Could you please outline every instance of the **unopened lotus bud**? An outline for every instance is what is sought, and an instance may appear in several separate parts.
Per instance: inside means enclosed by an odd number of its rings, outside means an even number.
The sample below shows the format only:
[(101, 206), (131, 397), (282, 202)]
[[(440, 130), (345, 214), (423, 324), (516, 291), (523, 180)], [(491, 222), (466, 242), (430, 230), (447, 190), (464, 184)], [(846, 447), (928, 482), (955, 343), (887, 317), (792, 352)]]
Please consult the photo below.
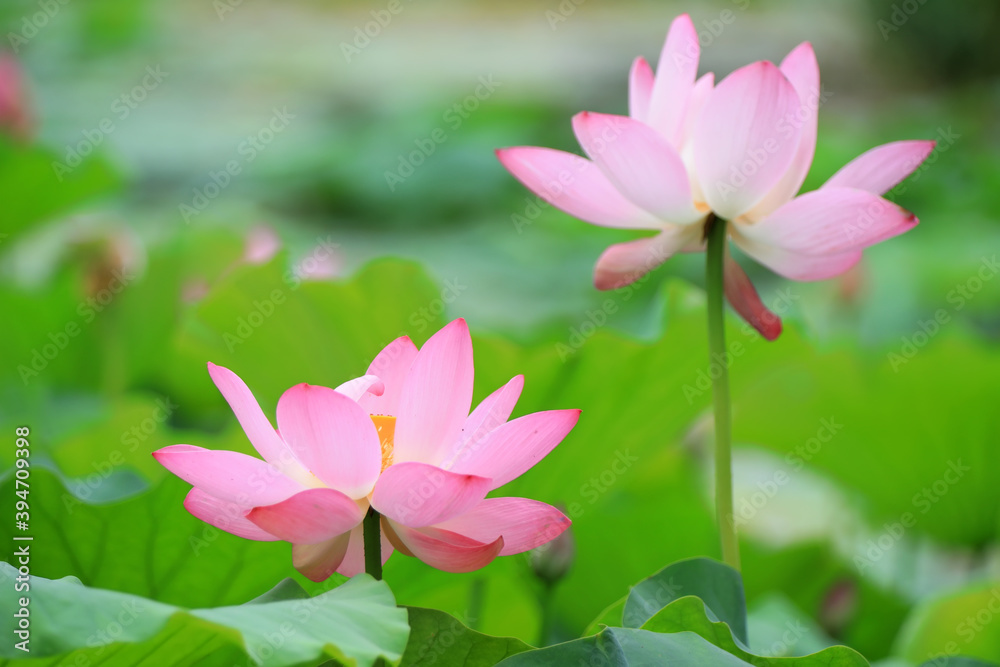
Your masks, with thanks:
[(529, 561), (534, 574), (547, 585), (553, 585), (566, 576), (572, 566), (575, 556), (575, 545), (571, 527), (566, 529), (554, 539), (529, 552)]
[(26, 141), (31, 137), (33, 122), (29, 110), (26, 90), (20, 65), (11, 54), (0, 53), (0, 131), (22, 141)]

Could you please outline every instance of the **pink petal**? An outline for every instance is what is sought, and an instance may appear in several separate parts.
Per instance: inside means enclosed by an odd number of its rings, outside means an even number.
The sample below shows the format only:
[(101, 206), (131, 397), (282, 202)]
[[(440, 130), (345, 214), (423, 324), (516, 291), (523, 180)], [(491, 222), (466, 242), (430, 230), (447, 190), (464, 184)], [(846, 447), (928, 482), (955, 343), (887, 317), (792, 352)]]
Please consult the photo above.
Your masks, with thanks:
[(368, 368), (367, 374), (376, 376), (383, 381), (384, 389), (381, 395), (365, 394), (358, 399), (358, 403), (370, 414), (396, 416), (402, 387), (413, 361), (417, 354), (417, 348), (407, 335), (394, 340), (377, 355)]
[(473, 352), (470, 334), (465, 319), (457, 319), (433, 335), (418, 352), (403, 384), (395, 428), (393, 461), (397, 463), (409, 461), (418, 461), (437, 464), (441, 461), (447, 450), (458, 437), (469, 412), (473, 390)]
[(738, 226), (739, 232), (758, 244), (768, 245), (798, 253), (813, 255), (830, 255), (863, 248), (905, 232), (918, 224), (915, 216), (897, 205), (869, 192), (855, 189), (831, 187), (804, 194), (784, 205), (765, 219), (751, 225)]
[(810, 255), (794, 252), (771, 246), (755, 243), (746, 239), (735, 241), (746, 253), (775, 272), (789, 279), (800, 281), (812, 281), (825, 280), (845, 273), (860, 261), (862, 253), (859, 249), (831, 255)]
[[(337, 569), (338, 573), (348, 577), (352, 577), (365, 571), (363, 531), (363, 526), (359, 525), (350, 532), (350, 542), (343, 560)], [(394, 549), (384, 530), (381, 530), (381, 559), (383, 566), (392, 554)], [(382, 519), (383, 523), (387, 519)]]
[(366, 375), (348, 381), (335, 388), (335, 391), (349, 397), (356, 402), (369, 393), (377, 397), (382, 395), (385, 389), (383, 381), (375, 375)]
[(261, 460), (238, 452), (209, 450), (189, 445), (171, 445), (152, 453), (153, 457), (172, 473), (208, 494), (220, 500), (232, 502), (245, 507), (270, 504), (279, 502), (304, 489), (302, 485), (285, 476), (273, 466)]
[(452, 467), (453, 472), (482, 476), (491, 480), (489, 488), (494, 489), (518, 477), (536, 464), (561, 442), (578, 421), (581, 410), (571, 409), (567, 410), (555, 410), (533, 413), (503, 424), (494, 431), (476, 448), (466, 450), (457, 456)]
[(573, 127), (580, 144), (617, 190), (633, 203), (661, 219), (678, 224), (689, 224), (703, 217), (694, 207), (686, 168), (678, 153), (662, 135), (646, 124), (628, 117), (587, 112), (583, 112), (573, 117)]
[(643, 57), (638, 57), (634, 60), (629, 77), (629, 115), (639, 121), (646, 122), (648, 118), (649, 107), (651, 99), (654, 80), (654, 74), (648, 62)]
[(934, 149), (936, 142), (923, 140), (908, 140), (895, 142), (876, 147), (855, 158), (836, 173), (824, 184), (821, 188), (840, 187), (861, 189), (880, 196), (889, 191), (910, 174), (923, 162)]
[(275, 541), (279, 538), (263, 530), (244, 517), (250, 508), (230, 502), (218, 499), (197, 488), (192, 488), (187, 495), (184, 502), (184, 507), (195, 517), (217, 528), (243, 538), (260, 541)]
[(697, 79), (691, 93), (682, 128), (680, 147), (685, 147), (691, 142), (697, 122), (714, 87), (714, 74), (710, 72)]
[(799, 101), (793, 112), (785, 118), (786, 126), (801, 127), (801, 136), (795, 156), (787, 171), (761, 202), (756, 205), (750, 215), (754, 219), (761, 219), (794, 197), (798, 192), (807, 175), (815, 153), (818, 111), (821, 101), (821, 94), (818, 64), (811, 44), (804, 42), (791, 51), (781, 63), (780, 69), (795, 88)]
[(469, 512), (436, 525), (435, 528), (453, 532), (482, 543), (491, 543), (502, 536), (504, 546), (499, 555), (504, 556), (516, 554), (535, 548), (556, 538), (570, 526), (571, 520), (557, 509), (545, 503), (528, 499), (512, 497), (487, 498)]
[(506, 384), (483, 400), (469, 416), (463, 427), (461, 437), (449, 451), (445, 458), (446, 467), (454, 462), (455, 457), (461, 453), (471, 448), (478, 448), (479, 444), (493, 431), (508, 420), (514, 408), (523, 388), (524, 380), (523, 376), (519, 375), (513, 378)]
[(315, 488), (300, 492), (279, 503), (255, 507), (247, 514), (247, 519), (265, 531), (283, 540), (296, 544), (315, 544), (327, 541), (358, 526), (364, 517), (364, 513), (355, 501), (338, 491), (328, 488)]
[(409, 462), (391, 465), (382, 473), (371, 496), (371, 504), (378, 512), (395, 521), (411, 527), (427, 526), (463, 513), (469, 510), (481, 501), (492, 487), (490, 479), (472, 474), (449, 471), (425, 463)]
[(325, 484), (353, 498), (362, 498), (370, 492), (381, 469), (381, 447), (379, 437), (368, 413), (350, 398), (327, 387), (299, 384), (286, 391), (279, 400), (277, 408), (277, 420), (281, 434), (305, 466)]
[(348, 532), (321, 543), (308, 545), (296, 544), (292, 546), (293, 567), (304, 576), (314, 582), (322, 582), (329, 578), (341, 565), (347, 552), (351, 534)]
[(497, 155), (502, 165), (528, 188), (546, 202), (575, 217), (599, 226), (640, 229), (654, 229), (660, 227), (660, 222), (653, 216), (629, 201), (617, 190), (595, 164), (577, 155), (552, 149), (535, 147), (516, 147), (497, 150)]
[(208, 362), (208, 371), (213, 381), (230, 406), (251, 443), (266, 461), (279, 468), (297, 460), (286, 443), (278, 435), (246, 384), (233, 371)]
[(601, 255), (595, 266), (594, 283), (598, 290), (611, 290), (621, 288), (638, 280), (659, 266), (671, 256), (697, 242), (701, 234), (697, 226), (686, 226), (670, 225), (658, 235), (629, 242), (612, 245)]
[(411, 554), (425, 563), (443, 571), (455, 573), (471, 572), (482, 568), (491, 563), (503, 549), (503, 537), (499, 538), (493, 542), (484, 544), (455, 533), (430, 527), (418, 530), (389, 521), (392, 532), (389, 536), (396, 548), (405, 553)]
[(798, 96), (793, 86), (775, 65), (763, 61), (750, 64), (733, 72), (717, 85), (708, 98), (694, 132), (694, 166), (706, 200), (713, 210), (723, 218), (732, 219), (748, 211), (763, 198), (785, 173), (797, 152), (801, 130), (787, 120), (799, 106)]
[(650, 105), (648, 122), (662, 134), (675, 147), (679, 147), (681, 127), (697, 72), (700, 50), (697, 32), (689, 15), (684, 14), (675, 18), (672, 23), (659, 59)]
[(742, 268), (731, 256), (727, 247), (725, 256), (724, 277), (724, 290), (728, 301), (744, 320), (753, 326), (766, 340), (773, 341), (778, 337), (783, 329), (780, 318), (765, 307), (751, 281)]

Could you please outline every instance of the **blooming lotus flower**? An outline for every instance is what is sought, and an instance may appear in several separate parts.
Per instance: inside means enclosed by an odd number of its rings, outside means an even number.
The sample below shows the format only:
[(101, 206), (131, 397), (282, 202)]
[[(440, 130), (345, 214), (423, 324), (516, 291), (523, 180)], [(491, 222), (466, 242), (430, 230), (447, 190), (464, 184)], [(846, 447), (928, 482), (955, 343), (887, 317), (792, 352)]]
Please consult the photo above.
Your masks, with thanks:
[[(696, 79), (700, 46), (691, 18), (684, 14), (672, 22), (655, 75), (644, 58), (636, 58), (629, 77), (629, 117), (583, 112), (573, 118), (573, 131), (590, 160), (567, 152), (537, 147), (517, 147), (498, 150), (499, 161), (528, 188), (557, 208), (598, 226), (657, 231), (655, 236), (609, 247), (598, 260), (594, 274), (597, 289), (615, 289), (635, 281), (677, 252), (703, 251), (707, 223), (716, 216), (729, 220), (728, 236), (745, 253), (784, 277), (805, 282), (841, 275), (858, 262), (865, 247), (907, 231), (918, 223), (914, 215), (881, 197), (914, 170), (933, 149), (934, 141), (901, 141), (874, 148), (843, 167), (818, 190), (797, 196), (814, 156), (819, 98), (819, 69), (810, 43), (799, 44), (778, 66), (762, 60), (733, 71), (716, 86), (711, 72)], [(769, 340), (778, 337), (781, 322), (765, 309), (744, 271), (726, 252), (725, 287), (729, 303)]]
[(209, 373), (263, 460), (236, 452), (207, 450), (189, 445), (173, 445), (153, 453), (160, 463), (193, 486), (184, 505), (195, 516), (223, 530), (248, 539), (289, 541), (293, 546), (293, 564), (305, 577), (321, 582), (335, 571), (350, 577), (365, 570), (362, 521), (371, 506), (381, 514), (383, 564), (395, 549), (445, 571), (464, 572), (482, 568), (497, 556), (524, 552), (557, 537), (571, 522), (560, 511), (544, 503), (522, 498), (485, 498), (489, 492), (521, 475), (551, 451), (577, 423), (579, 410), (559, 410), (530, 414), (508, 422), (523, 385), (523, 377), (516, 377), (482, 401), (470, 415), (473, 371), (471, 338), (464, 320), (456, 320), (434, 335), (419, 351), (407, 336), (391, 342), (374, 360), (367, 374), (333, 389), (300, 383), (284, 393), (277, 404), (277, 431), (268, 421), (247, 386), (231, 371), (209, 363)]

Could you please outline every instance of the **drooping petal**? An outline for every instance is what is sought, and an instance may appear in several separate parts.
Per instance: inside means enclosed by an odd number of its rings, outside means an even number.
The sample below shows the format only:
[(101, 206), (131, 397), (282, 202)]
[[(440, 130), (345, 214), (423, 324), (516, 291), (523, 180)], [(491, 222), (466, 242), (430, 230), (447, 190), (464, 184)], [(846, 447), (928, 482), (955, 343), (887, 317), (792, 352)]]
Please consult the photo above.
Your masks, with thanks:
[(786, 119), (786, 123), (801, 128), (801, 135), (795, 156), (783, 176), (764, 198), (749, 214), (753, 220), (762, 218), (793, 198), (798, 192), (807, 175), (814, 156), (816, 143), (818, 110), (822, 101), (819, 76), (819, 68), (811, 43), (804, 42), (791, 51), (781, 63), (780, 70), (794, 86), (799, 102), (795, 109)]
[(788, 169), (797, 151), (802, 129), (787, 121), (800, 102), (793, 86), (779, 69), (770, 62), (761, 61), (740, 68), (721, 81), (710, 94), (695, 128), (694, 141), (694, 167), (706, 200), (713, 210), (723, 218), (732, 219), (748, 211), (762, 199)]
[(293, 544), (318, 544), (350, 531), (361, 523), (365, 513), (356, 502), (344, 494), (331, 488), (316, 488), (303, 491), (275, 504), (255, 507), (247, 515), (247, 519), (265, 531)]
[(251, 443), (264, 459), (279, 469), (297, 459), (287, 445), (278, 435), (270, 422), (264, 414), (249, 388), (235, 373), (223, 367), (208, 362), (208, 371), (213, 381), (228, 403)]
[(645, 123), (648, 119), (649, 109), (654, 81), (654, 74), (648, 62), (642, 57), (637, 57), (634, 61), (630, 71), (629, 82), (629, 116)]
[(512, 497), (487, 498), (469, 512), (436, 525), (435, 528), (451, 531), (482, 543), (491, 543), (502, 536), (504, 545), (499, 555), (503, 556), (517, 554), (537, 547), (554, 539), (568, 528), (572, 522), (561, 511), (545, 503), (529, 499)]
[(612, 290), (626, 286), (638, 280), (659, 266), (675, 253), (679, 252), (696, 243), (701, 234), (697, 226), (684, 226), (670, 225), (659, 234), (653, 237), (612, 245), (600, 256), (595, 266), (594, 283), (598, 290)]
[(650, 104), (648, 123), (658, 130), (674, 147), (678, 147), (681, 127), (697, 72), (700, 50), (697, 32), (689, 15), (683, 14), (672, 22), (658, 62)]
[(915, 216), (897, 205), (869, 192), (850, 188), (830, 187), (803, 194), (781, 207), (765, 219), (751, 225), (740, 225), (739, 232), (754, 242), (798, 253), (813, 255), (830, 255), (863, 248), (895, 236), (914, 227), (918, 222)]
[(305, 384), (299, 384), (286, 391), (279, 400), (277, 408), (277, 420), (281, 434), (305, 466), (325, 484), (353, 498), (364, 497), (370, 492), (381, 469), (381, 449), (379, 437), (368, 413), (350, 398), (330, 388)]
[(382, 395), (385, 389), (383, 381), (377, 376), (368, 374), (348, 381), (335, 388), (337, 392), (345, 395), (357, 402), (365, 395), (371, 394), (377, 397)]
[(293, 565), (297, 571), (310, 580), (316, 582), (322, 582), (329, 578), (341, 565), (345, 557), (352, 533), (348, 532), (317, 544), (295, 544), (292, 549)]
[(383, 381), (383, 392), (379, 395), (368, 393), (358, 399), (358, 403), (370, 414), (396, 416), (402, 387), (407, 374), (418, 351), (416, 347), (409, 337), (403, 336), (394, 340), (381, 351), (370, 364), (366, 374), (376, 376)]
[(524, 376), (518, 375), (486, 398), (475, 408), (466, 421), (459, 439), (447, 453), (442, 467), (447, 469), (454, 461), (457, 456), (469, 449), (478, 448), (480, 444), (490, 433), (508, 420), (521, 393), (524, 383)]
[(637, 229), (655, 229), (662, 225), (654, 216), (632, 203), (621, 194), (594, 163), (577, 155), (553, 149), (536, 147), (514, 147), (496, 150), (497, 155), (502, 165), (528, 188), (546, 202), (575, 217), (600, 226)]
[(780, 318), (769, 310), (762, 302), (754, 286), (742, 268), (732, 257), (727, 247), (726, 249), (724, 271), (724, 290), (728, 301), (741, 317), (752, 326), (766, 339), (772, 341), (778, 337), (783, 329)]
[[(365, 561), (363, 533), (363, 526), (359, 525), (350, 532), (350, 542), (343, 560), (337, 569), (338, 573), (348, 577), (352, 577), (365, 571)], [(392, 554), (394, 549), (384, 530), (379, 532), (381, 537), (381, 559), (383, 566)]]
[(695, 83), (691, 93), (682, 128), (680, 145), (682, 149), (686, 147), (691, 143), (697, 121), (714, 86), (714, 73), (708, 72), (699, 78)]
[(400, 398), (395, 430), (393, 459), (396, 463), (414, 461), (436, 464), (441, 462), (446, 451), (458, 437), (470, 409), (473, 390), (473, 352), (470, 334), (465, 319), (457, 319), (444, 327), (430, 338), (419, 351), (404, 381)]
[(490, 543), (481, 543), (456, 533), (431, 527), (416, 530), (389, 520), (389, 528), (386, 532), (396, 549), (419, 559), (429, 565), (445, 572), (460, 573), (475, 571), (489, 564), (503, 549), (503, 537), (499, 538)]
[(871, 149), (856, 158), (843, 167), (824, 184), (821, 188), (842, 187), (860, 189), (879, 195), (886, 193), (912, 173), (928, 156), (934, 149), (936, 142), (931, 140), (908, 140), (894, 142)]
[(224, 501), (214, 497), (195, 487), (190, 490), (185, 499), (184, 506), (193, 516), (217, 528), (243, 538), (260, 541), (277, 541), (279, 538), (265, 531), (250, 521), (245, 516), (249, 508), (228, 501)]
[(518, 477), (543, 459), (555, 446), (559, 444), (576, 424), (579, 418), (580, 409), (556, 410), (533, 413), (503, 424), (494, 431), (475, 449), (469, 449), (459, 454), (452, 465), (453, 472), (475, 475), (490, 479), (489, 489), (497, 488)]
[(801, 281), (814, 281), (825, 280), (845, 273), (859, 262), (862, 256), (862, 250), (853, 250), (831, 255), (809, 255), (786, 250), (772, 246), (756, 243), (747, 239), (741, 239), (736, 243), (750, 256), (776, 273), (792, 280)]
[(677, 151), (660, 133), (644, 123), (628, 117), (588, 112), (583, 112), (573, 117), (573, 127), (580, 144), (618, 191), (633, 203), (663, 220), (678, 224), (688, 224), (700, 219), (701, 215), (694, 207), (686, 168)]
[(413, 527), (427, 526), (466, 512), (483, 500), (487, 492), (493, 487), (490, 479), (472, 474), (449, 471), (425, 463), (409, 462), (392, 464), (382, 473), (371, 496), (371, 504), (380, 513), (398, 523)]
[(306, 488), (282, 474), (274, 466), (261, 460), (238, 452), (209, 450), (194, 446), (182, 444), (169, 446), (152, 453), (153, 457), (168, 470), (193, 486), (218, 499), (247, 507), (277, 503)]

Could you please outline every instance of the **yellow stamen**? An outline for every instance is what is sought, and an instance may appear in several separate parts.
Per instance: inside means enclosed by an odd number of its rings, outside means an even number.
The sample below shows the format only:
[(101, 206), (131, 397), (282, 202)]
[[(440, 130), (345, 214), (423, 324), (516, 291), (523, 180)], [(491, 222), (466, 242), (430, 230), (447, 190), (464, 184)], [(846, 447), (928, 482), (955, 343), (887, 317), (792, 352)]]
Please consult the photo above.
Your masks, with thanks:
[(396, 417), (383, 415), (371, 415), (371, 418), (376, 427), (380, 440), (382, 456), (382, 472), (393, 463), (394, 436)]

